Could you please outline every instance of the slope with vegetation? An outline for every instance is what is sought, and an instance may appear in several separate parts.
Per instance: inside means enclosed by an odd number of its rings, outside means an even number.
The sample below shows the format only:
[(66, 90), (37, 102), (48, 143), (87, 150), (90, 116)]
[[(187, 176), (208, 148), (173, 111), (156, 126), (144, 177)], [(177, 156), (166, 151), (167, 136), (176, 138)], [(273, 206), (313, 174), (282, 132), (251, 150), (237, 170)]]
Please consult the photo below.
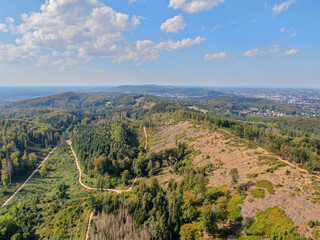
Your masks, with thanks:
[[(197, 113), (169, 101), (146, 95), (116, 94), (82, 94), (67, 93), (48, 97), (28, 100), (3, 106), (0, 117), (8, 120), (1, 121), (2, 141), (1, 157), (14, 163), (14, 152), (19, 164), (24, 156), (34, 152), (38, 159), (61, 139), (60, 144), (49, 160), (13, 200), (8, 208), (2, 210), (0, 218), (0, 239), (85, 239), (90, 212), (94, 213), (89, 234), (92, 239), (181, 239), (304, 239), (308, 237), (316, 238), (319, 234), (318, 218), (320, 209), (319, 177), (316, 176), (320, 161), (320, 142), (308, 133), (307, 127), (301, 127), (297, 135), (271, 129), (269, 123), (251, 123)], [(91, 189), (83, 188), (79, 183), (74, 156), (64, 140), (70, 139), (80, 163), (83, 183)], [(1, 186), (3, 194), (8, 193), (13, 185)], [(116, 188), (117, 194), (96, 189)], [(121, 191), (138, 179), (131, 191)], [(10, 120), (6, 118), (18, 118), (22, 120)], [(5, 164), (3, 170), (11, 169)], [(280, 129), (285, 129), (284, 125), (278, 125)], [(20, 171), (27, 175), (27, 170)]]

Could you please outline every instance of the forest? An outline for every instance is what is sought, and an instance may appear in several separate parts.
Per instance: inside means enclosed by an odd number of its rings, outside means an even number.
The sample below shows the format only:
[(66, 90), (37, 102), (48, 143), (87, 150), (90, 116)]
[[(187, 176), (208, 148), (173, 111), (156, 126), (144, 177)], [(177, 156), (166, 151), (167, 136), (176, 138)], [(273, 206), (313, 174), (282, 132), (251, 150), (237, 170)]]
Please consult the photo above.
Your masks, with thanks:
[[(94, 220), (89, 234), (91, 239), (173, 239), (189, 240), (234, 238), (243, 240), (258, 239), (306, 239), (298, 233), (298, 228), (280, 207), (273, 207), (257, 212), (256, 219), (246, 222), (241, 213), (243, 201), (249, 194), (250, 184), (239, 184), (240, 178), (237, 167), (223, 174), (229, 179), (226, 185), (213, 186), (208, 183), (217, 168), (209, 164), (198, 167), (193, 166), (193, 161), (200, 154), (189, 141), (179, 141), (183, 136), (176, 136), (172, 147), (154, 151), (148, 146), (147, 141), (152, 141), (152, 134), (160, 126), (160, 122), (167, 122), (173, 125), (186, 121), (211, 131), (225, 130), (235, 138), (247, 140), (250, 148), (260, 147), (315, 174), (320, 170), (320, 142), (317, 137), (319, 129), (316, 118), (302, 118), (295, 116), (278, 119), (271, 117), (247, 116), (250, 121), (232, 118), (227, 118), (213, 112), (201, 113), (186, 108), (187, 104), (146, 95), (122, 94), (111, 93), (103, 94), (83, 94), (66, 93), (52, 96), (21, 101), (2, 106), (0, 113), (0, 130), (1, 182), (2, 200), (7, 199), (10, 195), (50, 151), (57, 146), (57, 150), (35, 177), (33, 184), (37, 184), (29, 194), (27, 190), (16, 201), (1, 211), (0, 222), (0, 239), (76, 239), (69, 230), (73, 229), (79, 238), (84, 237), (89, 214), (93, 213)], [(79, 160), (84, 182), (98, 190), (83, 190), (77, 181), (77, 172), (70, 149), (66, 142), (70, 138), (72, 142), (72, 146)], [(174, 177), (164, 183), (157, 180), (157, 176), (164, 169), (168, 170), (167, 174)], [(120, 194), (105, 192), (104, 187), (120, 190)], [(130, 187), (134, 180), (138, 180), (131, 191), (121, 191)], [(286, 110), (283, 106), (274, 105), (282, 110)], [(200, 107), (208, 107), (201, 102)], [(292, 109), (291, 105), (288, 109), (288, 115)]]
[(54, 128), (50, 127), (50, 125), (18, 120), (2, 120), (0, 123), (0, 133), (1, 137), (0, 142), (1, 173), (1, 179), (4, 186), (8, 186), (17, 176), (24, 172), (35, 168), (40, 158), (46, 155), (49, 150), (54, 146), (55, 146), (59, 139), (59, 135)]

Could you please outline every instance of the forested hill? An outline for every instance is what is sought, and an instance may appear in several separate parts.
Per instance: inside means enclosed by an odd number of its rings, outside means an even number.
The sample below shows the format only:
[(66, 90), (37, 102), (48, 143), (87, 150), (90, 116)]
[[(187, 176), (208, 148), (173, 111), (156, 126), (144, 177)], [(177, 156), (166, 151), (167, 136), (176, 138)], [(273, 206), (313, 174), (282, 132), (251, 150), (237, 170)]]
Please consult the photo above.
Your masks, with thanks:
[(186, 87), (180, 87), (164, 86), (150, 85), (136, 86), (124, 85), (122, 86), (116, 87), (108, 89), (108, 91), (116, 93), (121, 93), (142, 94), (146, 94), (153, 95), (165, 98), (188, 98), (197, 99), (202, 98), (200, 99), (222, 96), (227, 95), (224, 93), (204, 88)]
[(67, 92), (59, 94), (42, 97), (29, 99), (16, 102), (2, 106), (2, 110), (20, 109), (37, 107), (38, 108), (53, 108), (70, 109), (68, 110), (75, 109), (79, 109), (91, 106), (95, 106), (105, 104), (111, 99), (111, 94), (104, 94), (96, 95), (98, 94), (79, 93)]
[(57, 129), (61, 133), (67, 130), (72, 130), (74, 126), (86, 118), (103, 121), (130, 118), (137, 119), (141, 119), (147, 114), (166, 112), (172, 112), (185, 108), (174, 103), (154, 96), (146, 95), (113, 94), (107, 93), (75, 93), (70, 92), (61, 94), (44, 97), (25, 100), (5, 105), (0, 108), (0, 119), (19, 119), (44, 123), (50, 124), (53, 128)]
[(174, 104), (168, 101), (159, 98), (154, 96), (146, 95), (121, 94), (103, 93), (79, 93), (67, 92), (65, 93), (37, 98), (29, 99), (20, 101), (2, 106), (0, 109), (0, 111), (8, 112), (16, 109), (37, 108), (52, 108), (72, 110), (86, 110), (109, 109), (116, 107), (140, 107), (144, 109), (148, 109), (155, 108), (152, 110), (156, 111), (164, 105), (174, 107)]

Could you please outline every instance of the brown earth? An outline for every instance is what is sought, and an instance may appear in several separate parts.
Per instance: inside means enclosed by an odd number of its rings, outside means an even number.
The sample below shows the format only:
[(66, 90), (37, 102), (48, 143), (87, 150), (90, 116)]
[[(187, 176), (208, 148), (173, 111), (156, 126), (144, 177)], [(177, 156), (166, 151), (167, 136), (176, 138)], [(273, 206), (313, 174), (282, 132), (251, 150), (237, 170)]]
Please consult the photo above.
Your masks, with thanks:
[[(251, 181), (253, 183), (250, 189), (255, 188), (254, 183), (260, 180), (268, 180), (274, 185), (275, 194), (269, 194), (267, 189), (265, 198), (255, 198), (248, 194), (242, 205), (242, 214), (244, 218), (254, 219), (257, 211), (276, 206), (281, 207), (297, 226), (300, 234), (308, 237), (312, 237), (312, 230), (307, 226), (308, 220), (319, 220), (320, 212), (320, 200), (315, 198), (320, 185), (320, 180), (313, 175), (308, 174), (301, 169), (292, 165), (284, 164), (280, 158), (259, 147), (255, 148), (249, 148), (247, 141), (240, 139), (221, 129), (213, 131), (203, 126), (196, 126), (188, 122), (180, 122), (178, 123), (168, 122), (157, 129), (153, 136), (154, 142), (149, 148), (156, 152), (170, 147), (174, 147), (176, 141), (184, 141), (193, 146), (194, 150), (200, 150), (202, 153), (195, 157), (193, 163), (196, 168), (210, 163), (217, 167), (209, 177), (209, 186), (228, 185), (232, 191), (231, 178), (227, 173), (233, 168), (237, 168), (239, 172), (239, 184), (246, 184)], [(169, 169), (165, 169), (158, 177), (160, 183), (165, 183), (171, 178), (178, 180), (182, 177), (171, 174)], [(274, 172), (267, 172), (266, 170), (275, 167)], [(283, 165), (275, 168), (280, 163)]]

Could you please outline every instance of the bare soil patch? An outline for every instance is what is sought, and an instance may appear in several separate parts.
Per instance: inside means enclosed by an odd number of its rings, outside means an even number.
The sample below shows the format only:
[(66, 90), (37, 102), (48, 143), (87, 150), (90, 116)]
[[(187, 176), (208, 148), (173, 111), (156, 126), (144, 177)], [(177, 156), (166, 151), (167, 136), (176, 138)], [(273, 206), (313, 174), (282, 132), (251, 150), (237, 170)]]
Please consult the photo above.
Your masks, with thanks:
[[(228, 185), (232, 190), (231, 183), (231, 178), (228, 174), (232, 168), (237, 168), (239, 173), (239, 184), (253, 183), (251, 189), (255, 188), (254, 184), (260, 180), (266, 180), (272, 182), (275, 193), (271, 195), (266, 189), (264, 198), (254, 198), (249, 192), (242, 205), (242, 214), (244, 218), (254, 219), (257, 211), (276, 206), (280, 206), (299, 228), (300, 234), (308, 237), (312, 237), (312, 230), (307, 225), (308, 221), (313, 220), (319, 220), (320, 214), (320, 201), (317, 197), (317, 192), (320, 188), (320, 181), (310, 174), (304, 172), (297, 167), (291, 166), (282, 162), (280, 158), (259, 147), (257, 148), (249, 148), (247, 141), (240, 139), (221, 129), (213, 131), (203, 126), (196, 126), (189, 122), (181, 122), (177, 123), (169, 122), (160, 127), (154, 136), (157, 140), (156, 144), (151, 147), (151, 150), (157, 152), (164, 149), (175, 146), (176, 141), (184, 141), (193, 146), (194, 149), (202, 152), (195, 157), (193, 163), (195, 167), (202, 166), (211, 163), (217, 168), (209, 178), (209, 186)], [(157, 176), (160, 182), (164, 183), (171, 178), (169, 169), (163, 173)], [(172, 178), (179, 180), (177, 175)], [(184, 136), (177, 139), (177, 137)]]

